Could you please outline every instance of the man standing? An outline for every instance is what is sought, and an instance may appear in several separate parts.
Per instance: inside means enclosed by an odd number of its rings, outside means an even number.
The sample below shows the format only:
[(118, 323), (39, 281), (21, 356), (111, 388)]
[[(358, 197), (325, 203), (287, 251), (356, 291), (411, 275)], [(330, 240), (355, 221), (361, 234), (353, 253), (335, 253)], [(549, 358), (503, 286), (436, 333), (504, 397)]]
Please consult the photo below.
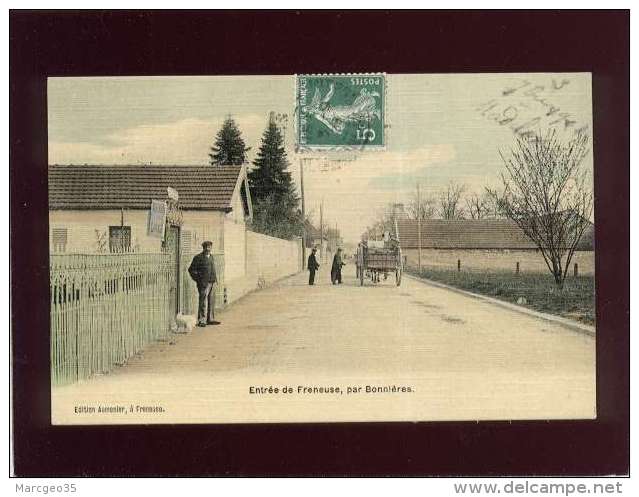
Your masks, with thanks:
[(314, 285), (315, 272), (320, 266), (317, 261), (315, 256), (317, 248), (313, 246), (312, 253), (308, 256), (307, 267), (309, 271), (309, 285)]
[(213, 243), (210, 241), (206, 241), (202, 243), (203, 251), (194, 257), (188, 270), (190, 275), (197, 285), (199, 295), (198, 316), (198, 327), (204, 327), (208, 324), (217, 325), (221, 323), (214, 320), (214, 285), (217, 281), (213, 257), (211, 253)]

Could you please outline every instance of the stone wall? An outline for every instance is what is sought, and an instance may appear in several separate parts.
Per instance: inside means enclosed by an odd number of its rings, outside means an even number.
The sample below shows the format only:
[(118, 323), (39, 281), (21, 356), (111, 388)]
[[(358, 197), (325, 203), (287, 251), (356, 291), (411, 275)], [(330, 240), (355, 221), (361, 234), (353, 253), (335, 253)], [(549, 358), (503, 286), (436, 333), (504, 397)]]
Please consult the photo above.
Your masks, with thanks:
[[(547, 268), (540, 252), (533, 250), (457, 250), (435, 249), (422, 249), (421, 257), (422, 267), (428, 267), (446, 269), (457, 269), (457, 260), (460, 260), (462, 269), (483, 270), (498, 270), (515, 271), (516, 263), (520, 262), (520, 272), (548, 272)], [(570, 265), (570, 270), (572, 275), (574, 263), (578, 264), (579, 274), (594, 274), (595, 261), (593, 251), (577, 251), (574, 255)], [(417, 249), (402, 249), (402, 253), (406, 258), (408, 265), (417, 266), (418, 262)]]

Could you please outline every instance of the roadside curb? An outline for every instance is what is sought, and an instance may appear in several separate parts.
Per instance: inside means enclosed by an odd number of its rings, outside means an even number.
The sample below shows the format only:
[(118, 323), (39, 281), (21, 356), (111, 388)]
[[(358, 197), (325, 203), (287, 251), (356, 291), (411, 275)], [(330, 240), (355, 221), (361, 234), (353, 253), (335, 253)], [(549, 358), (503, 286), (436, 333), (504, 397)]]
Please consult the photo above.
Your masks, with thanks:
[(419, 277), (404, 273), (403, 276), (413, 280), (437, 287), (455, 292), (469, 297), (484, 301), (516, 312), (541, 319), (552, 323), (561, 325), (573, 331), (595, 337), (596, 333), (595, 327), (587, 325), (561, 317), (533, 310), (514, 304), (490, 297), (485, 295), (474, 293), (435, 281), (428, 279)]

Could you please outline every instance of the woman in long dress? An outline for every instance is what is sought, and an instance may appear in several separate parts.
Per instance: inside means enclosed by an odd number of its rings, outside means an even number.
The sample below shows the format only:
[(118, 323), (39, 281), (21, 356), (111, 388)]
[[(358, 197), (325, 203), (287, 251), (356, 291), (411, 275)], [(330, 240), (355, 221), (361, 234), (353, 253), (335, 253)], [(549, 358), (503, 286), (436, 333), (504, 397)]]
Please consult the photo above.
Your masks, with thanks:
[(342, 284), (342, 277), (341, 270), (343, 265), (341, 253), (343, 249), (339, 248), (334, 256), (331, 269), (331, 280), (332, 284)]

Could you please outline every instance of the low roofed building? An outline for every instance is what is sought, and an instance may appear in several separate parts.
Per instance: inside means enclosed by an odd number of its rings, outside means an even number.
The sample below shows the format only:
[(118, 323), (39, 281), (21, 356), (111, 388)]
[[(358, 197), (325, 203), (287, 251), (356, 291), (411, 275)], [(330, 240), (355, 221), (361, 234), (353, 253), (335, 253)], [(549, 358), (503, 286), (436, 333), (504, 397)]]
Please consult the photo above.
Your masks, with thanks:
[[(94, 254), (117, 252), (158, 253), (161, 249), (177, 248), (183, 266), (189, 263), (193, 255), (201, 250), (201, 242), (209, 240), (213, 242), (213, 253), (220, 264), (217, 269), (224, 284), (218, 286), (219, 298), (230, 302), (256, 287), (259, 281), (271, 281), (300, 270), (302, 262), (300, 240), (284, 240), (252, 232), (249, 228), (253, 213), (246, 166), (178, 165), (53, 165), (48, 168), (49, 192), (49, 221), (50, 253), (55, 254)], [(159, 203), (167, 202), (169, 212), (164, 237), (151, 227), (165, 224), (152, 222), (151, 209), (152, 200)], [(178, 193), (177, 203), (169, 199), (174, 190)], [(183, 285), (194, 288), (186, 275)]]
[[(421, 247), (429, 249), (471, 249), (494, 250), (537, 250), (537, 246), (514, 221), (505, 219), (455, 220), (429, 219), (421, 222)], [(417, 220), (401, 219), (397, 222), (402, 248), (418, 248), (419, 231)], [(594, 225), (591, 224), (584, 234), (577, 248), (579, 250), (593, 250), (594, 236)]]
[[(514, 270), (518, 263), (522, 271), (547, 271), (543, 258), (537, 246), (514, 221), (503, 219), (458, 220), (430, 219), (421, 221), (421, 261), (423, 266), (431, 266), (456, 269), (458, 262), (465, 268)], [(398, 219), (398, 231), (403, 254), (409, 265), (418, 265), (419, 229), (417, 221), (410, 219)], [(577, 246), (572, 263), (578, 263), (582, 273), (594, 272), (594, 225), (590, 223)]]
[[(201, 243), (206, 240), (213, 241), (213, 252), (223, 257), (223, 267), (218, 268), (227, 285), (246, 276), (246, 257), (247, 223), (252, 217), (251, 200), (245, 166), (85, 165), (53, 165), (48, 167), (50, 252), (56, 254), (87, 254), (123, 252), (156, 253), (163, 249), (177, 250), (182, 259), (182, 265), (187, 264), (192, 256), (201, 250)], [(169, 188), (178, 192), (179, 200), (169, 212), (164, 236), (150, 230), (152, 201), (163, 202), (169, 200)]]
[(167, 196), (167, 186), (178, 191), (181, 208), (189, 210), (201, 210), (231, 212), (238, 200), (236, 196), (241, 197), (244, 218), (251, 217), (251, 206), (244, 166), (173, 166), (129, 165), (54, 165), (49, 167), (48, 175), (49, 183), (49, 210), (60, 210), (148, 209), (151, 198), (164, 200)]

